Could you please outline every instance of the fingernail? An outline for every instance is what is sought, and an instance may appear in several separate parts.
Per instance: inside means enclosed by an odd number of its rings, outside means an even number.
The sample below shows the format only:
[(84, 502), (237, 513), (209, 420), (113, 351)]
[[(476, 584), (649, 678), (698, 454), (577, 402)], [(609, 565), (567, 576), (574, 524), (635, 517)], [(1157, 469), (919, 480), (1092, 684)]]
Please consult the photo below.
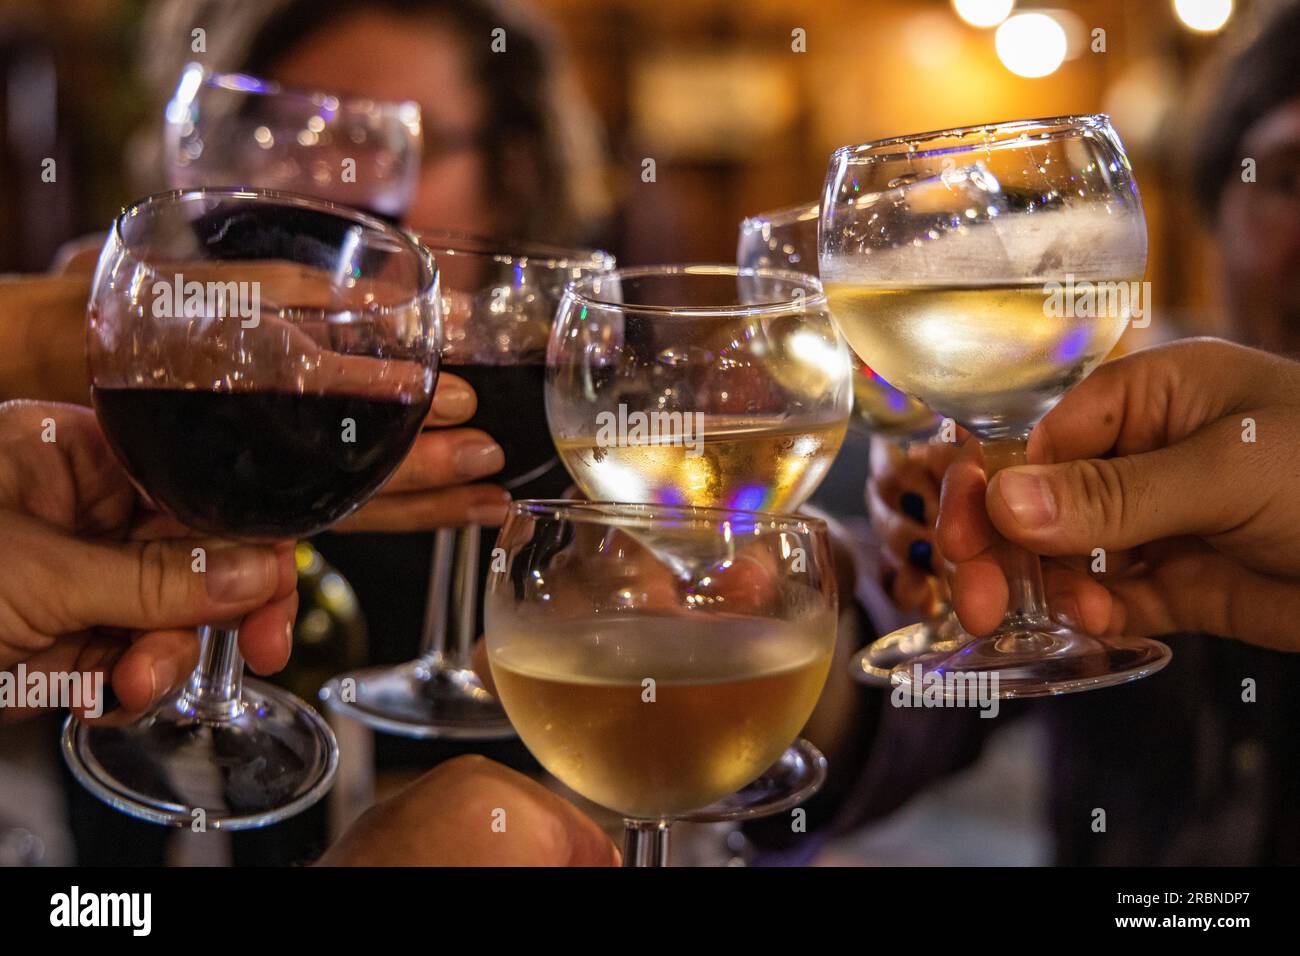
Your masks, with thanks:
[(922, 496), (913, 492), (907, 492), (901, 495), (900, 503), (903, 514), (920, 524), (925, 524), (925, 504)]
[(255, 598), (273, 589), (275, 585), (272, 575), (279, 576), (276, 563), (266, 561), (266, 552), (259, 548), (237, 546), (209, 550), (206, 564), (205, 585), (209, 596), (218, 602), (238, 602)]
[(933, 557), (933, 551), (931, 543), (922, 539), (912, 541), (908, 548), (908, 562), (914, 567), (928, 575), (933, 573), (932, 561)]
[(1056, 505), (1047, 481), (1035, 475), (1012, 471), (1003, 471), (997, 477), (998, 490), (1004, 502), (1018, 523), (1024, 528), (1041, 528), (1051, 523), (1056, 518)]
[(470, 440), (462, 443), (457, 449), (453, 459), (453, 466), (460, 476), (467, 478), (481, 477), (493, 474), (501, 470), (505, 463), (504, 455), (500, 446), (492, 441), (484, 442), (477, 440)]
[(294, 624), (293, 620), (288, 620), (285, 625), (284, 634), (285, 653), (286, 659), (291, 657), (293, 648)]
[(509, 492), (503, 492), (500, 503), (488, 503), (475, 505), (467, 510), (467, 521), (471, 524), (482, 526), (499, 526), (504, 523), (511, 500)]
[(178, 677), (174, 663), (166, 659), (152, 662), (150, 669), (150, 701), (157, 700), (159, 696), (169, 690)]
[(441, 419), (462, 420), (471, 416), (476, 408), (476, 398), (472, 390), (462, 382), (448, 378), (443, 378), (439, 382), (435, 391), (432, 409), (436, 417)]

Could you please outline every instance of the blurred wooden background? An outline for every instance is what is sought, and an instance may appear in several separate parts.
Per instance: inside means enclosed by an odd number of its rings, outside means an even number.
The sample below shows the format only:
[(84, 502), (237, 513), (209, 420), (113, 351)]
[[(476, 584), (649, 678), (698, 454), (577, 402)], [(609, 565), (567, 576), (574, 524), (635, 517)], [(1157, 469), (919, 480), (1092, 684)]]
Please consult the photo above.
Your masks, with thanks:
[[(1224, 31), (1198, 35), (1179, 23), (1170, 0), (1059, 0), (1016, 3), (1016, 13), (1050, 10), (1071, 37), (1071, 56), (1053, 74), (1032, 80), (1015, 75), (999, 60), (992, 31), (965, 24), (946, 0), (533, 0), (566, 40), (572, 64), (605, 125), (610, 154), (607, 176), (618, 207), (609, 243), (624, 262), (728, 260), (734, 255), (736, 225), (742, 216), (817, 197), (829, 152), (838, 145), (894, 134), (983, 121), (1104, 110), (1112, 114), (1134, 160), (1151, 224), (1150, 277), (1157, 310), (1182, 313), (1191, 329), (1214, 331), (1204, 307), (1214, 298), (1204, 243), (1177, 176), (1197, 68), (1222, 44), (1247, 31), (1270, 6), (1268, 0), (1239, 0)], [(126, 195), (120, 165), (129, 130), (153, 120), (133, 62), (145, 2), (131, 0), (0, 0), (0, 176), (0, 270), (40, 270), (63, 239), (105, 226)], [(59, 158), (59, 182), (41, 183), (39, 161), (47, 155)], [(643, 160), (655, 159), (655, 182), (642, 182)], [(794, 30), (804, 30), (806, 53), (792, 50)], [(1105, 52), (1093, 52), (1095, 29), (1105, 30)]]

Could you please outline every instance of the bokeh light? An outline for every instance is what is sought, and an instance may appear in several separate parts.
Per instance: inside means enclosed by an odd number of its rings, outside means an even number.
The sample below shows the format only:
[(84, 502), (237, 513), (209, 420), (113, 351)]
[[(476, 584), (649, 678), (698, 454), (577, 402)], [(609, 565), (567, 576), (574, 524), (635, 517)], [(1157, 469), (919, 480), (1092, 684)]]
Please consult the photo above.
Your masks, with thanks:
[(1028, 78), (1037, 78), (1050, 75), (1063, 63), (1068, 50), (1068, 42), (1065, 30), (1055, 19), (1043, 13), (1024, 13), (1009, 18), (999, 26), (995, 38), (995, 45), (999, 57), (1006, 68), (1017, 75)]

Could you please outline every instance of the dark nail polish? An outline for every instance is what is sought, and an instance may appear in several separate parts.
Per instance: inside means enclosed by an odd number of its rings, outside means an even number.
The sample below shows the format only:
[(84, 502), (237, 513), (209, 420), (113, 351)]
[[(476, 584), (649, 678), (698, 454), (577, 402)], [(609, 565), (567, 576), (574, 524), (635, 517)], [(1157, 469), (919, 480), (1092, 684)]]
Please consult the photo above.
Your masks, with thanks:
[(908, 562), (914, 567), (928, 575), (933, 574), (932, 557), (933, 548), (929, 541), (923, 540), (915, 540), (908, 547)]
[(922, 496), (911, 491), (901, 494), (900, 503), (903, 514), (920, 524), (925, 524), (925, 504)]

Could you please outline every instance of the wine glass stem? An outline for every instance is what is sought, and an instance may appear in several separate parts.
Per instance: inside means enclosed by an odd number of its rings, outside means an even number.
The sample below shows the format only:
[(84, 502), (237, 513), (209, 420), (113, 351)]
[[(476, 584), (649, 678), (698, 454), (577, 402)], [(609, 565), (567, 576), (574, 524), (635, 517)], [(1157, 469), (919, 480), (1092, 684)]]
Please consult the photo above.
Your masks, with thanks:
[(210, 721), (225, 721), (236, 717), (242, 710), (242, 682), (243, 660), (238, 648), (239, 620), (201, 626), (198, 630), (200, 645), (200, 660), (180, 697), (179, 707)]
[[(1051, 627), (1050, 615), (1045, 597), (1041, 561), (1037, 555), (1003, 538), (999, 538), (998, 549), (1009, 589), (1008, 610), (999, 631), (1005, 633), (1045, 630)], [(1027, 435), (995, 439), (980, 439), (985, 461), (985, 470), (989, 479), (1001, 469), (1026, 463)]]
[(665, 821), (625, 819), (625, 826), (623, 852), (623, 867), (664, 867), (668, 865), (670, 822)]
[(461, 668), (471, 668), (472, 649), (476, 636), (478, 589), (477, 571), (481, 534), (478, 525), (454, 529), (441, 529), (436, 534), (428, 597), (421, 646), (421, 657), (432, 663)]

